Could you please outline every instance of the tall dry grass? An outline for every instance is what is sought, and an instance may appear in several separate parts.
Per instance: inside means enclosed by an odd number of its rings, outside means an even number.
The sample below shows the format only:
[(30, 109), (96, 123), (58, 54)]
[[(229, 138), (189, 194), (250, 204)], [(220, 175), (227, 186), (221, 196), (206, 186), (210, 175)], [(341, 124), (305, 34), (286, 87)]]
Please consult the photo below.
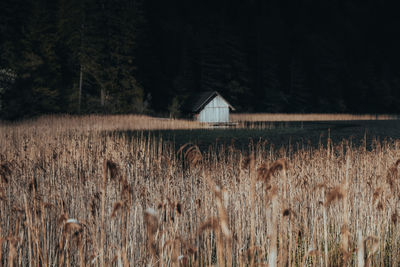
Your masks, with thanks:
[(209, 128), (209, 125), (192, 120), (163, 118), (147, 116), (148, 115), (84, 115), (80, 116), (62, 115), (46, 115), (33, 119), (12, 123), (0, 123), (1, 128), (12, 126), (13, 128), (20, 127), (24, 129), (30, 129), (40, 131), (64, 132), (66, 129), (86, 132), (89, 131), (107, 131), (130, 130), (154, 130), (177, 129), (196, 129)]
[(400, 265), (399, 190), (400, 141), (375, 142), (370, 150), (363, 147), (354, 147), (346, 141), (317, 149), (310, 147), (294, 151), (289, 148), (276, 150), (262, 142), (249, 144), (249, 151), (241, 151), (231, 147), (201, 151), (189, 144), (178, 151), (160, 139), (139, 136), (102, 135), (100, 131), (93, 131), (64, 127), (56, 122), (48, 122), (48, 128), (41, 130), (31, 125), (3, 126), (0, 132), (0, 266), (208, 266), (212, 265), (225, 266), (396, 266)]
[(241, 113), (237, 114), (233, 113), (230, 117), (231, 121), (236, 122), (262, 122), (297, 121), (331, 121), (364, 120), (391, 120), (398, 119), (398, 115), (380, 114), (317, 114), (319, 113), (311, 114), (300, 114), (270, 113)]
[[(159, 130), (200, 129), (214, 129), (216, 125), (205, 123), (187, 119), (175, 119), (154, 117), (143, 115), (84, 115), (80, 116), (62, 115), (47, 115), (33, 119), (10, 123), (0, 122), (0, 129), (6, 132), (8, 128), (14, 129), (19, 128), (24, 131), (28, 130), (33, 131), (57, 133), (63, 133), (66, 129), (84, 132), (93, 131), (113, 131), (136, 130)], [(234, 113), (230, 115), (231, 124), (229, 128), (259, 128), (264, 129), (275, 128), (278, 126), (273, 122), (306, 121), (330, 121), (353, 120), (388, 120), (399, 119), (394, 115), (370, 115), (334, 114), (274, 114), (270, 113), (266, 114), (254, 113), (256, 114)], [(218, 126), (223, 128), (223, 125)]]

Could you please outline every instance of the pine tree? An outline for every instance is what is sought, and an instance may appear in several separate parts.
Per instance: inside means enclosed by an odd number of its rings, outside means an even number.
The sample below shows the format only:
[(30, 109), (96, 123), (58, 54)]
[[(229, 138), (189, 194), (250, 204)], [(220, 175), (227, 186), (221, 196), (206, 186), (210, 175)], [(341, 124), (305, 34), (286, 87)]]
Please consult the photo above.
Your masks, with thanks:
[(24, 102), (26, 102), (28, 98), (25, 94), (18, 93), (17, 80), (20, 80), (18, 76), (18, 66), (17, 61), (20, 60), (21, 54), (19, 52), (22, 48), (22, 41), (23, 34), (22, 30), (24, 25), (26, 25), (26, 20), (25, 18), (29, 16), (31, 9), (30, 5), (18, 0), (13, 1), (9, 0), (0, 1), (0, 70), (1, 74), (0, 81), (1, 85), (0, 100), (1, 104), (0, 117), (2, 119), (13, 119), (21, 116), (27, 113), (24, 109), (26, 109)]
[(85, 79), (84, 70), (84, 60), (83, 56), (84, 50), (83, 48), (85, 35), (85, 11), (84, 9), (85, 1), (69, 0), (59, 0), (57, 31), (58, 41), (58, 52), (62, 67), (61, 75), (62, 85), (60, 88), (61, 92), (60, 98), (65, 104), (65, 110), (71, 112), (80, 112), (82, 107), (82, 90)]
[[(22, 3), (17, 2), (8, 7), (16, 12), (14, 15), (22, 20), (9, 24), (16, 32), (9, 35), (11, 42), (4, 44), (9, 47), (3, 51), (7, 54), (3, 58), (7, 67), (16, 75), (15, 82), (12, 87), (3, 94), (6, 100), (4, 108), (8, 118), (14, 118), (24, 116), (30, 116), (42, 113), (50, 113), (60, 111), (58, 85), (60, 69), (57, 58), (56, 49), (56, 16), (55, 18), (56, 3), (42, 0), (32, 3), (31, 5), (15, 6)], [(24, 18), (20, 17), (24, 14)]]
[(53, 2), (44, 0), (35, 2), (32, 9), (32, 15), (29, 22), (25, 36), (23, 40), (25, 49), (23, 52), (23, 58), (21, 63), (22, 77), (26, 77), (30, 82), (33, 95), (33, 113), (45, 113), (56, 112), (60, 110), (62, 102), (59, 101), (60, 93), (58, 89), (61, 71), (56, 51), (56, 34), (57, 30), (55, 26), (56, 24), (56, 12), (57, 4)]
[(119, 5), (115, 5), (109, 17), (110, 35), (110, 46), (111, 50), (110, 59), (113, 66), (110, 68), (112, 76), (111, 77), (114, 83), (110, 90), (113, 97), (114, 111), (117, 112), (129, 112), (142, 113), (145, 111), (144, 100), (144, 91), (134, 76), (136, 67), (135, 63), (136, 29), (136, 13), (138, 8), (139, 8), (135, 1), (124, 0), (126, 1), (121, 1)]
[(221, 91), (226, 94), (238, 110), (252, 111), (255, 107), (250, 104), (254, 96), (249, 88), (249, 69), (247, 59), (247, 52), (244, 47), (244, 43), (238, 37), (237, 33), (232, 29), (226, 29), (223, 35), (222, 44), (226, 68), (224, 79), (224, 89)]
[(289, 67), (290, 76), (289, 89), (289, 101), (291, 108), (290, 112), (299, 112), (303, 113), (308, 111), (311, 104), (311, 93), (307, 85), (306, 76), (305, 72), (304, 67), (299, 60), (293, 59)]
[(83, 63), (84, 72), (95, 82), (99, 89), (98, 92), (100, 96), (100, 105), (103, 111), (112, 112), (142, 112), (146, 109), (143, 104), (144, 98), (144, 94), (143, 90), (135, 78), (135, 46), (136, 26), (135, 13), (138, 8), (135, 1), (124, 0), (115, 5), (112, 1), (105, 1), (98, 3), (87, 3), (86, 10), (85, 36), (83, 40)]

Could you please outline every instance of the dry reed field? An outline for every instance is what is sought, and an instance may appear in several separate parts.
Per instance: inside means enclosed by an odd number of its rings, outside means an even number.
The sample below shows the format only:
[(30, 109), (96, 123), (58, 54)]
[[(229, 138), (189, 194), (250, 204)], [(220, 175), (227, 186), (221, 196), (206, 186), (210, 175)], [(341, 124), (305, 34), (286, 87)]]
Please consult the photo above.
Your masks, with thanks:
[(372, 148), (356, 147), (346, 140), (337, 144), (328, 141), (328, 146), (316, 148), (305, 146), (294, 150), (290, 148), (275, 149), (264, 142), (249, 143), (249, 150), (243, 151), (228, 146), (201, 152), (195, 145), (187, 144), (177, 150), (160, 138), (156, 139), (142, 135), (131, 137), (116, 135), (103, 135), (96, 128), (76, 127), (86, 122), (69, 118), (76, 123), (71, 126), (62, 121), (37, 121), (38, 128), (32, 123), (0, 126), (0, 265), (5, 266), (400, 266), (399, 188), (400, 141), (375, 142)]
[(3, 123), (2, 129), (8, 126), (19, 127), (27, 128), (42, 131), (46, 131), (51, 130), (52, 132), (57, 131), (64, 132), (65, 129), (81, 131), (106, 131), (129, 130), (151, 130), (174, 129), (198, 129), (209, 128), (209, 126), (192, 120), (177, 119), (159, 118), (142, 115), (84, 115), (80, 116), (60, 115), (47, 115), (38, 118), (10, 124)]
[(270, 122), (279, 121), (337, 121), (360, 120), (391, 120), (398, 119), (397, 115), (387, 115), (383, 114), (379, 115), (369, 114), (364, 114), (360, 115), (354, 114), (289, 114), (279, 113), (275, 114), (271, 113), (248, 114), (243, 113), (239, 114), (231, 114), (231, 120), (236, 122), (240, 122), (245, 121), (250, 122), (259, 121), (257, 122), (266, 121)]
[[(184, 119), (174, 119), (153, 117), (144, 115), (85, 115), (81, 116), (59, 115), (47, 115), (34, 119), (8, 124), (0, 122), (0, 128), (5, 131), (8, 125), (13, 128), (20, 127), (32, 129), (39, 131), (58, 131), (63, 132), (67, 129), (81, 131), (112, 131), (135, 130), (158, 130), (201, 129), (209, 129), (214, 127), (210, 125), (192, 120)], [(232, 125), (236, 128), (269, 128), (274, 127), (273, 122), (320, 121), (338, 121), (361, 120), (392, 120), (399, 119), (394, 115), (363, 115), (341, 114), (259, 114), (234, 113), (230, 115), (230, 120), (236, 124)]]

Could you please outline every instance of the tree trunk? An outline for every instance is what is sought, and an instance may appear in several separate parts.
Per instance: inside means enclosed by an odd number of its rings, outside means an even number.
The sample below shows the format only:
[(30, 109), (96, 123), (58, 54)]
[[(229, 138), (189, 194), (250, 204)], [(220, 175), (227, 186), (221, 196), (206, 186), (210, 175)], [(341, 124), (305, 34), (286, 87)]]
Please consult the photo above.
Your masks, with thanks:
[(103, 87), (101, 90), (101, 106), (104, 107), (105, 105), (105, 90)]
[(78, 113), (81, 113), (81, 102), (82, 92), (82, 88), (83, 72), (83, 68), (81, 64), (80, 69), (80, 73), (79, 84), (79, 88), (78, 105)]

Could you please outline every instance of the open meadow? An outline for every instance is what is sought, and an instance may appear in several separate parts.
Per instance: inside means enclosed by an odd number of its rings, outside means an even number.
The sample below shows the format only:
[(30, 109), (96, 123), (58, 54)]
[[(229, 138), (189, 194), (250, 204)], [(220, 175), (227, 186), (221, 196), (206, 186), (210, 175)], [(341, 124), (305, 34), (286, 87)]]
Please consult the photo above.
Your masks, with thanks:
[[(193, 121), (158, 119), (142, 116), (105, 116), (61, 117), (49, 116), (26, 122), (0, 125), (0, 266), (400, 266), (400, 179), (398, 171), (400, 163), (400, 123), (394, 120), (340, 122), (272, 124), (265, 123), (262, 127), (252, 124), (253, 129), (213, 129)], [(207, 141), (201, 141), (203, 135), (209, 135)], [(217, 135), (223, 142), (215, 141)]]

